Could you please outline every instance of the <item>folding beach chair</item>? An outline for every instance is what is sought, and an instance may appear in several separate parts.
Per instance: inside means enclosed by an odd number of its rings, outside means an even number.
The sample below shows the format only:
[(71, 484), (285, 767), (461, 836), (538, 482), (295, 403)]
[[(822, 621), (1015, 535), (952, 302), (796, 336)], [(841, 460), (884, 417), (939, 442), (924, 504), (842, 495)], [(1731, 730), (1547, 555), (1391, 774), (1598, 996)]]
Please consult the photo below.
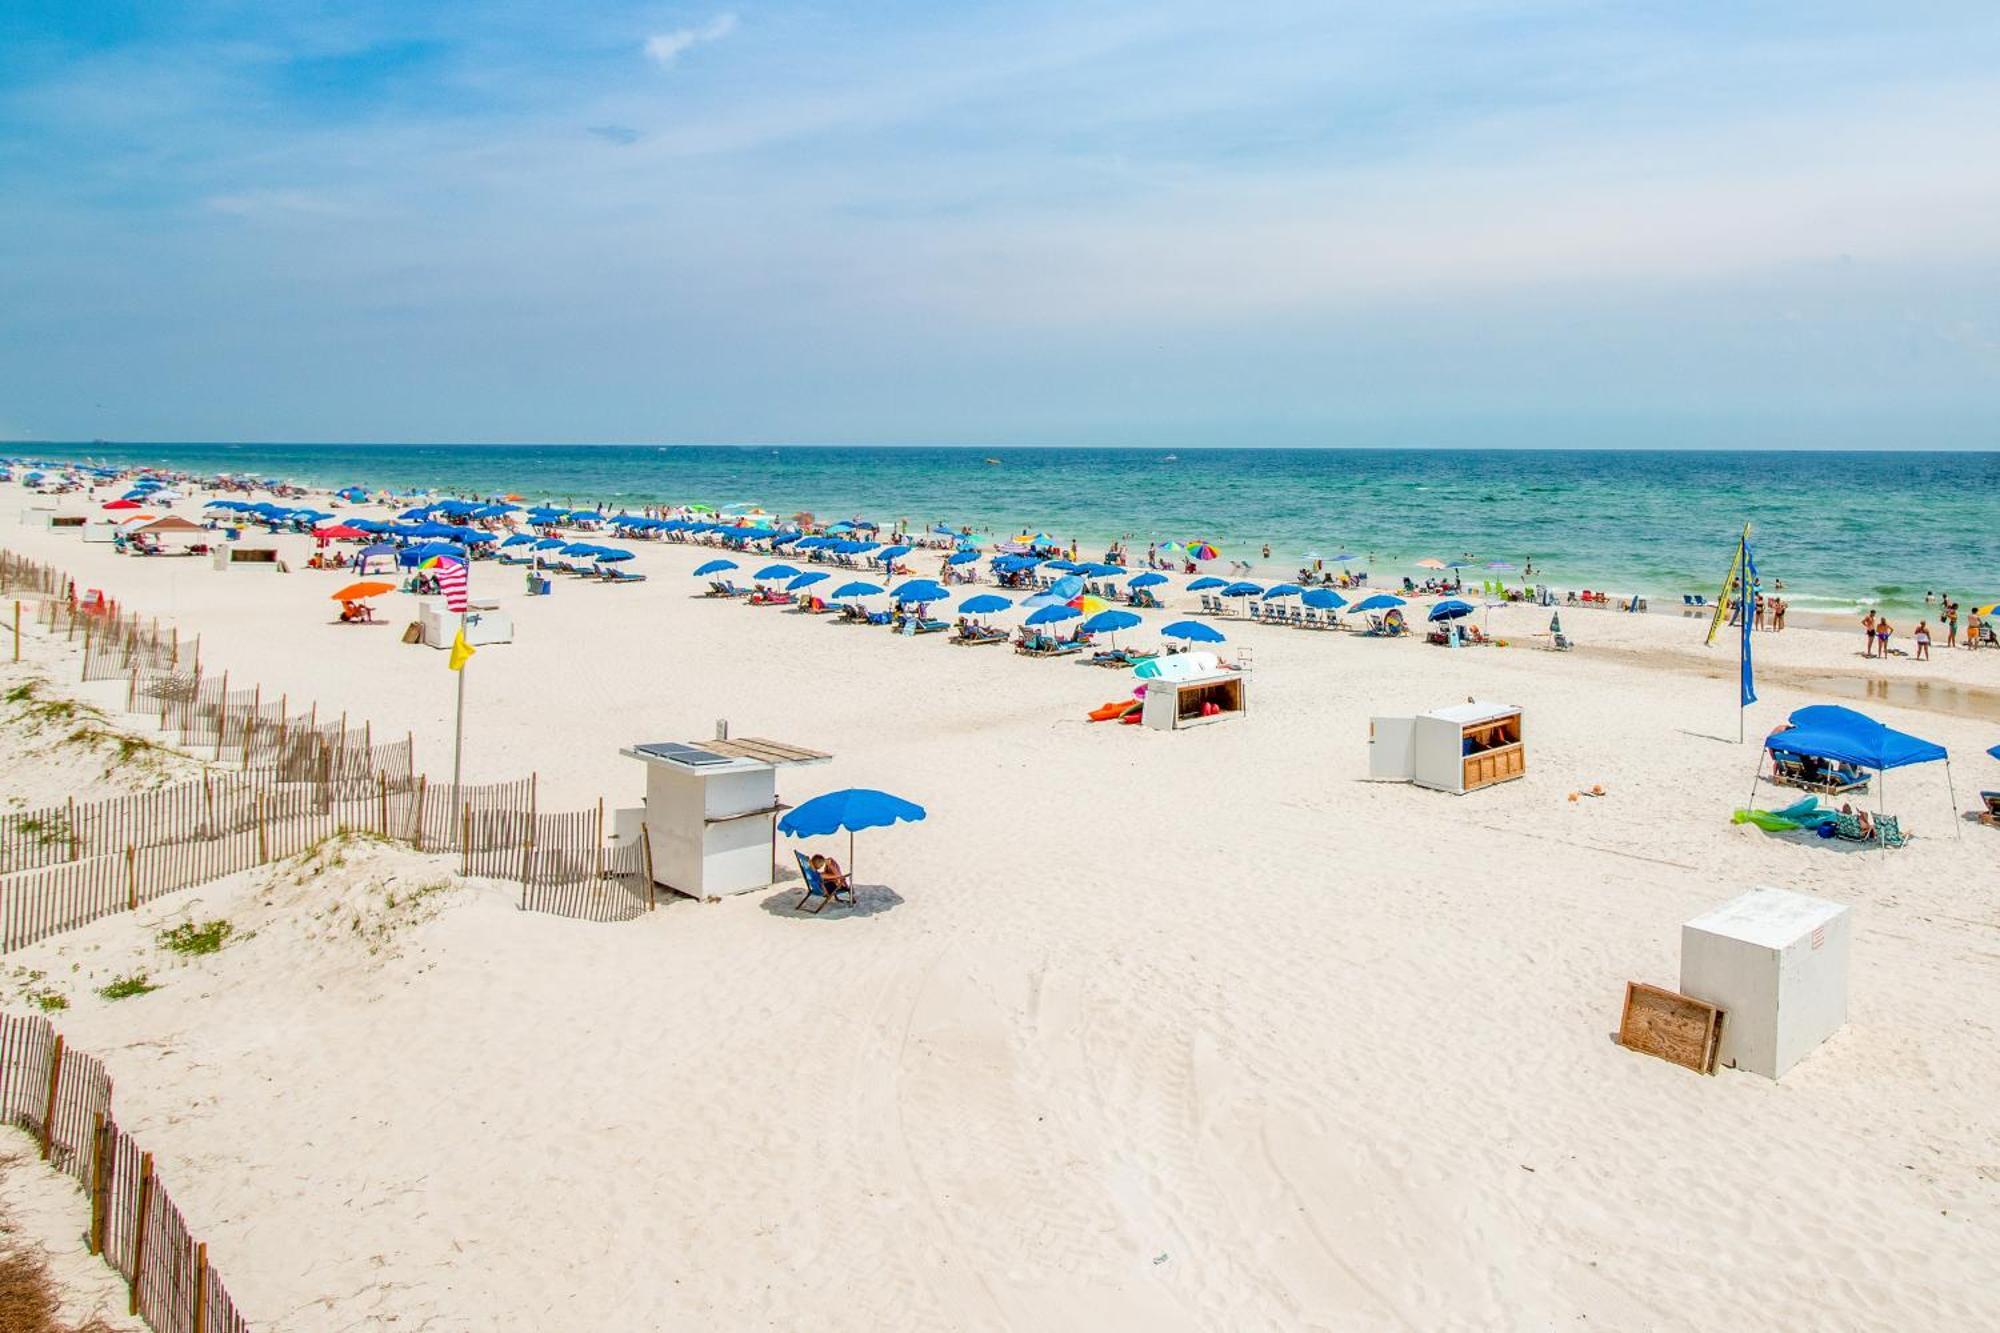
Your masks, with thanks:
[(1880, 814), (1875, 821), (1876, 835), (1885, 846), (1895, 848), (1903, 847), (1909, 839), (1900, 829), (1898, 816)]
[[(795, 850), (795, 856), (806, 886), (804, 894), (795, 905), (795, 910), (805, 910), (805, 904), (810, 899), (818, 898), (818, 905), (811, 909), (815, 915), (822, 910), (829, 901), (840, 902), (838, 890), (828, 891), (819, 872), (813, 868), (805, 853)], [(856, 902), (851, 886), (847, 891), (845, 900), (850, 904)]]

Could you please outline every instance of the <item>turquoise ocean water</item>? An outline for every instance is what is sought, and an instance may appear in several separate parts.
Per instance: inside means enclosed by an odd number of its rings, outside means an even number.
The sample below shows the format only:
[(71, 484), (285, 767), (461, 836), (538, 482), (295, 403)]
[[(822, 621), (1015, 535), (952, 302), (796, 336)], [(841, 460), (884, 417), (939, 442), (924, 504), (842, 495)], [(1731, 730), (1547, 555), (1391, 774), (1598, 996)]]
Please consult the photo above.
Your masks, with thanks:
[(1115, 536), (1142, 550), (1148, 541), (1203, 539), (1272, 573), (1298, 567), (1308, 551), (1357, 557), (1341, 563), (1399, 575), (1420, 558), (1532, 561), (1546, 582), (1668, 597), (1714, 589), (1724, 575), (1738, 530), (1750, 520), (1762, 575), (1782, 578), (1795, 607), (1833, 611), (1870, 604), (1920, 608), (1926, 589), (1950, 590), (1964, 601), (2000, 598), (2000, 452), (1724, 452), (1221, 449), (979, 449), (890, 447), (163, 444), (6, 446), (14, 456), (85, 457), (203, 472), (240, 472), (320, 484), (504, 494), (617, 506), (664, 502), (755, 503), (776, 513), (969, 524), (983, 533), (1038, 531), (1098, 549)]

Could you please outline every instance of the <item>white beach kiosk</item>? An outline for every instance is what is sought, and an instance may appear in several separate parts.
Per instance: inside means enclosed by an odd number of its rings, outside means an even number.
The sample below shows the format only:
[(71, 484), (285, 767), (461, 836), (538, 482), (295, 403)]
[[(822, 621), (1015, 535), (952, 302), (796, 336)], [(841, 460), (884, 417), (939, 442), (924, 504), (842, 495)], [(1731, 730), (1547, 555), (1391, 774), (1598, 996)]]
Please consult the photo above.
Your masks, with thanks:
[(723, 738), (700, 742), (655, 742), (629, 746), (620, 752), (647, 765), (647, 789), (643, 810), (636, 812), (649, 858), (652, 883), (701, 901), (768, 887), (777, 881), (777, 820), (789, 807), (778, 798), (777, 769), (830, 762), (832, 755), (759, 738)]
[(1409, 717), (1373, 717), (1370, 723), (1369, 769), (1371, 778), (1404, 781), (1436, 790), (1460, 794), (1523, 776), (1527, 770), (1521, 708), (1476, 700)]

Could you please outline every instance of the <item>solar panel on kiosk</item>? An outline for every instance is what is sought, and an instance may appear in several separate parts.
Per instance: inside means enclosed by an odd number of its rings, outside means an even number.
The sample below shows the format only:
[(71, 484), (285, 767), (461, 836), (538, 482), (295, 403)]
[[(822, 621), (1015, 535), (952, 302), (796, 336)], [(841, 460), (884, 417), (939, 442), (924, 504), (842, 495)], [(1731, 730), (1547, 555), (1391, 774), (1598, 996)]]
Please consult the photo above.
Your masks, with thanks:
[(638, 752), (692, 768), (697, 768), (730, 763), (731, 758), (691, 745), (672, 742), (660, 742), (640, 745), (635, 747)]

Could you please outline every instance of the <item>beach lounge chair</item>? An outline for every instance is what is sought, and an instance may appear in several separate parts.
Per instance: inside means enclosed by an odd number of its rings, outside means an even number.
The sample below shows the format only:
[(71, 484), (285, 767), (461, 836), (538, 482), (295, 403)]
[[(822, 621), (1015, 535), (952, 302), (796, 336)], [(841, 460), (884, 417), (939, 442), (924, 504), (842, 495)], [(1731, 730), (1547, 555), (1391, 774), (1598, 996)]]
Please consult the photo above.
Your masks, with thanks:
[(732, 598), (744, 595), (744, 591), (726, 580), (711, 580), (709, 584), (709, 592), (703, 596), (717, 598)]
[(1979, 795), (1984, 807), (1984, 812), (1979, 817), (1979, 822), (1996, 827), (2000, 827), (2000, 791), (1981, 791)]
[(1770, 779), (1774, 784), (1830, 795), (1840, 795), (1867, 791), (1869, 780), (1865, 773), (1836, 765), (1821, 768), (1801, 757), (1789, 755), (1773, 750), (1772, 755), (1773, 772)]
[(606, 568), (604, 575), (605, 581), (615, 583), (629, 583), (645, 581), (649, 577), (645, 573), (629, 572), (613, 568)]
[[(813, 868), (807, 856), (803, 852), (795, 851), (795, 857), (804, 880), (805, 890), (795, 907), (795, 911), (802, 911), (809, 900), (817, 899), (817, 903), (811, 910), (815, 914), (823, 910), (829, 901), (838, 902), (842, 900), (838, 889), (828, 890), (819, 872)], [(845, 901), (851, 905), (856, 901), (851, 886), (845, 892)]]

